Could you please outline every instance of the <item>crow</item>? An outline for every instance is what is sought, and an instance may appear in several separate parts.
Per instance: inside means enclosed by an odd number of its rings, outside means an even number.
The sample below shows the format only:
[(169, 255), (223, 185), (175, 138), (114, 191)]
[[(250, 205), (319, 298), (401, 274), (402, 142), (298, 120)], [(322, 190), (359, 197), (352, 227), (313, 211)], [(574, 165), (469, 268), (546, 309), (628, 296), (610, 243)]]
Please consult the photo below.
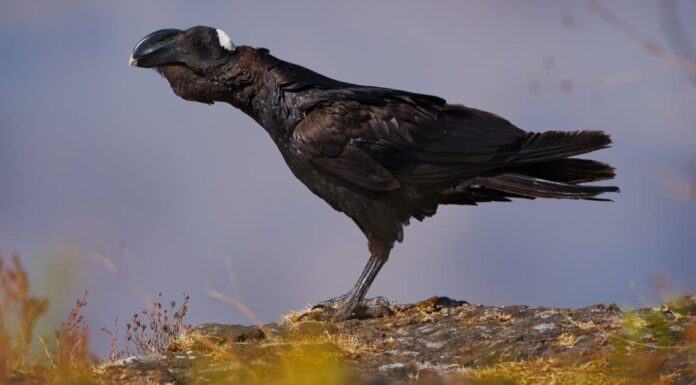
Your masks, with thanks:
[(223, 30), (198, 25), (187, 30), (162, 29), (145, 36), (133, 49), (129, 63), (133, 67), (154, 68), (167, 79), (175, 94), (184, 99), (208, 104), (226, 102), (246, 113), (268, 132), (293, 174), (315, 194), (352, 219), (366, 236), (370, 257), (359, 279), (347, 294), (322, 303), (335, 321), (355, 317), (364, 304), (366, 292), (387, 260), (395, 242), (403, 241), (403, 228), (412, 217), (420, 221), (435, 214), (439, 204), (472, 205), (482, 202), (504, 202), (514, 198), (546, 198), (601, 200), (600, 194), (620, 191), (616, 186), (581, 185), (581, 183), (614, 178), (614, 168), (602, 162), (571, 157), (608, 147), (612, 139), (602, 131), (526, 132), (496, 114), (458, 104), (450, 104), (440, 97), (386, 88), (353, 84), (336, 80), (272, 56), (267, 49), (235, 45)]

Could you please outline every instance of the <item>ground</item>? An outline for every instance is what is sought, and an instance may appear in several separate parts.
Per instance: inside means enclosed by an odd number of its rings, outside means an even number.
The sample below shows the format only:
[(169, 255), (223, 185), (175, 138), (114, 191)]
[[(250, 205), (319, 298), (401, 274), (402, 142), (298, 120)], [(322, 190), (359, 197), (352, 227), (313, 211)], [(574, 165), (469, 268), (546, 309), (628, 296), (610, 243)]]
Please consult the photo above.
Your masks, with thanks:
[(203, 324), (191, 329), (171, 344), (165, 353), (139, 356), (103, 365), (95, 376), (98, 383), (117, 384), (389, 384), (398, 383), (453, 384), (696, 384), (696, 295), (666, 303), (658, 308), (624, 311), (610, 303), (577, 309), (532, 307), (520, 305), (497, 307), (470, 304), (441, 297), (434, 297), (416, 304), (395, 306), (392, 314), (379, 318), (331, 323), (311, 320), (318, 314), (299, 312), (286, 316), (282, 322), (255, 326)]

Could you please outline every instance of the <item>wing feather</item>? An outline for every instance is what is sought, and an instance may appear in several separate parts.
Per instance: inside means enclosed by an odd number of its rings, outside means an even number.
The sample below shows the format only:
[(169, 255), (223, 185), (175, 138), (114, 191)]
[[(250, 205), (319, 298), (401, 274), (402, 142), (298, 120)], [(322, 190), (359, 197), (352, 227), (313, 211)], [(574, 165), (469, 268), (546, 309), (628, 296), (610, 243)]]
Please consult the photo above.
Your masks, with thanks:
[(503, 164), (510, 159), (520, 150), (525, 133), (506, 120), (490, 113), (461, 106), (448, 105), (440, 98), (379, 88), (364, 87), (327, 90), (313, 90), (311, 95), (303, 98), (305, 117), (296, 127), (293, 134), (298, 150), (316, 164), (346, 180), (374, 191), (386, 191), (399, 188), (403, 183), (426, 184), (451, 182), (473, 177)]

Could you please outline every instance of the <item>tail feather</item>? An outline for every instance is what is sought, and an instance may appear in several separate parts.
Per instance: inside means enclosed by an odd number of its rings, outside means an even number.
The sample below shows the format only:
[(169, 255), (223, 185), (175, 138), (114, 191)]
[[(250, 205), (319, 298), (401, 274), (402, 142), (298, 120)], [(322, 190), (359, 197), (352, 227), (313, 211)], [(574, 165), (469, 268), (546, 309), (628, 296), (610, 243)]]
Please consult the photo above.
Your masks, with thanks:
[(588, 186), (547, 180), (525, 175), (510, 173), (491, 177), (481, 178), (479, 183), (486, 188), (503, 192), (508, 194), (512, 194), (532, 198), (584, 199), (599, 200), (609, 200), (596, 198), (600, 194), (608, 192), (619, 192), (619, 188), (615, 186)]
[(611, 143), (610, 136), (601, 131), (575, 131), (569, 132), (548, 131), (539, 133), (531, 132), (527, 134), (517, 155), (517, 165), (529, 164), (549, 161), (573, 156), (608, 147)]
[(495, 170), (487, 175), (467, 180), (455, 187), (445, 191), (441, 199), (441, 203), (454, 204), (472, 204), (489, 201), (506, 201), (510, 198), (545, 198), (599, 200), (606, 201), (610, 199), (598, 198), (600, 194), (611, 192), (619, 192), (619, 188), (614, 186), (596, 186), (580, 185), (580, 183), (611, 179), (615, 176), (614, 168), (606, 163), (585, 159), (577, 159), (569, 157), (608, 147), (611, 143), (611, 138), (602, 131), (582, 131), (568, 132), (549, 131), (540, 133), (527, 133), (512, 160), (504, 167)]
[(566, 158), (540, 163), (536, 163), (514, 168), (509, 171), (512, 173), (516, 173), (553, 181), (569, 183), (581, 183), (612, 179), (616, 176), (614, 167), (602, 162), (586, 159)]

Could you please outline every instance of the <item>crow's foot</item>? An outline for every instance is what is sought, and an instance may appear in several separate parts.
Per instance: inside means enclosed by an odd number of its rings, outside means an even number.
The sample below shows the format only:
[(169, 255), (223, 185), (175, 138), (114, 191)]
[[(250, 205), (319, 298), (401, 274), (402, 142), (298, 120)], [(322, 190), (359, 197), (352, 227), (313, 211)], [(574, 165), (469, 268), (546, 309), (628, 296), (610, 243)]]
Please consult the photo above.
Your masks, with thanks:
[(379, 297), (367, 299), (358, 304), (355, 304), (349, 300), (349, 295), (347, 294), (324, 301), (316, 305), (309, 311), (298, 318), (301, 320), (308, 320), (336, 322), (352, 319), (367, 319), (378, 318), (390, 315), (394, 313), (388, 300), (384, 297)]

